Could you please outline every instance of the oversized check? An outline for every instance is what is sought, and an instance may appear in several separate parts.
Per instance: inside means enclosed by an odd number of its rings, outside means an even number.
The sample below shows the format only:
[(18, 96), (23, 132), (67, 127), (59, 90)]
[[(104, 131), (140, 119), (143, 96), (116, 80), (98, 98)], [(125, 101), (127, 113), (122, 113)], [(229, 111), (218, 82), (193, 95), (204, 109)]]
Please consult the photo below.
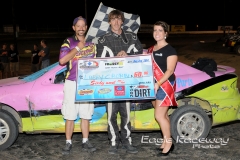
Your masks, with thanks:
[(119, 57), (106, 58), (84, 59), (79, 59), (77, 67), (77, 80), (76, 101), (109, 101), (132, 100), (155, 99), (154, 82), (152, 64), (151, 55), (141, 55), (137, 56)]

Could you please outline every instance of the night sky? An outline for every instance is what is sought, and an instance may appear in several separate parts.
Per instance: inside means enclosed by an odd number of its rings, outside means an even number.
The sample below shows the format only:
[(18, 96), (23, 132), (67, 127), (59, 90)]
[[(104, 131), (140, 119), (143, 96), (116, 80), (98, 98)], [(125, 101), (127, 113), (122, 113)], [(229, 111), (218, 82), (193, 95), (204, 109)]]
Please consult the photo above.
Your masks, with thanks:
[[(19, 25), (20, 29), (29, 26), (46, 26), (44, 25), (55, 26), (71, 27), (74, 18), (81, 15), (88, 18), (87, 19), (89, 27), (101, 1), (106, 6), (114, 8), (129, 13), (138, 14), (141, 20), (141, 24), (152, 24), (159, 20), (165, 21), (170, 25), (186, 25), (186, 30), (195, 30), (197, 25), (199, 26), (198, 30), (217, 30), (217, 26), (233, 26), (235, 30), (240, 24), (239, 8), (240, 0), (208, 0), (194, 1), (184, 0), (180, 1), (152, 0), (143, 1), (137, 0), (103, 0), (99, 1), (95, 0), (79, 0), (59, 1), (41, 0), (37, 1), (17, 0), (1, 1), (0, 18), (0, 25), (8, 25), (13, 24), (13, 13), (15, 16), (15, 22)], [(85, 1), (87, 1), (87, 15), (85, 15)], [(13, 1), (15, 5), (11, 5)], [(14, 7), (14, 12), (11, 11)], [(128, 4), (129, 1), (132, 4)]]

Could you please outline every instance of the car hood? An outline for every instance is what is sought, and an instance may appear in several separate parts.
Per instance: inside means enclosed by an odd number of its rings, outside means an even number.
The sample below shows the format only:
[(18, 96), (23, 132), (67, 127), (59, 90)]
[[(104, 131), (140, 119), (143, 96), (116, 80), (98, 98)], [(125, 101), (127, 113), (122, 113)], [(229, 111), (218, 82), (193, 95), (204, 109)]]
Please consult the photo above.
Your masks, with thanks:
[(0, 82), (0, 87), (5, 86), (14, 85), (26, 83), (27, 82), (22, 79), (19, 79), (19, 77), (11, 77), (13, 78), (1, 79)]

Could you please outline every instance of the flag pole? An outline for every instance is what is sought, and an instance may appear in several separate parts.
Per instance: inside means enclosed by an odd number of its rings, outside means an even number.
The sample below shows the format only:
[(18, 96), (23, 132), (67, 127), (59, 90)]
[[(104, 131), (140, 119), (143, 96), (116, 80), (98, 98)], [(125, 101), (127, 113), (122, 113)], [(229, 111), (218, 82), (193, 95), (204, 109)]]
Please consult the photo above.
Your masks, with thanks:
[(88, 20), (87, 17), (87, 0), (85, 0), (85, 19)]

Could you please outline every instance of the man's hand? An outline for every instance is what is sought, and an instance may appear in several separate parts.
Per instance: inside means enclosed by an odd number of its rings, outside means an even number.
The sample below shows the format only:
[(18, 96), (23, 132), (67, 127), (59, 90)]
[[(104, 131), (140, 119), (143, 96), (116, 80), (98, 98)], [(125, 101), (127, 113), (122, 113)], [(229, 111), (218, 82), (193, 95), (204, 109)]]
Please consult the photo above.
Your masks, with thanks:
[(123, 51), (121, 51), (116, 55), (119, 57), (123, 57), (127, 56), (127, 53), (126, 52), (122, 50)]

